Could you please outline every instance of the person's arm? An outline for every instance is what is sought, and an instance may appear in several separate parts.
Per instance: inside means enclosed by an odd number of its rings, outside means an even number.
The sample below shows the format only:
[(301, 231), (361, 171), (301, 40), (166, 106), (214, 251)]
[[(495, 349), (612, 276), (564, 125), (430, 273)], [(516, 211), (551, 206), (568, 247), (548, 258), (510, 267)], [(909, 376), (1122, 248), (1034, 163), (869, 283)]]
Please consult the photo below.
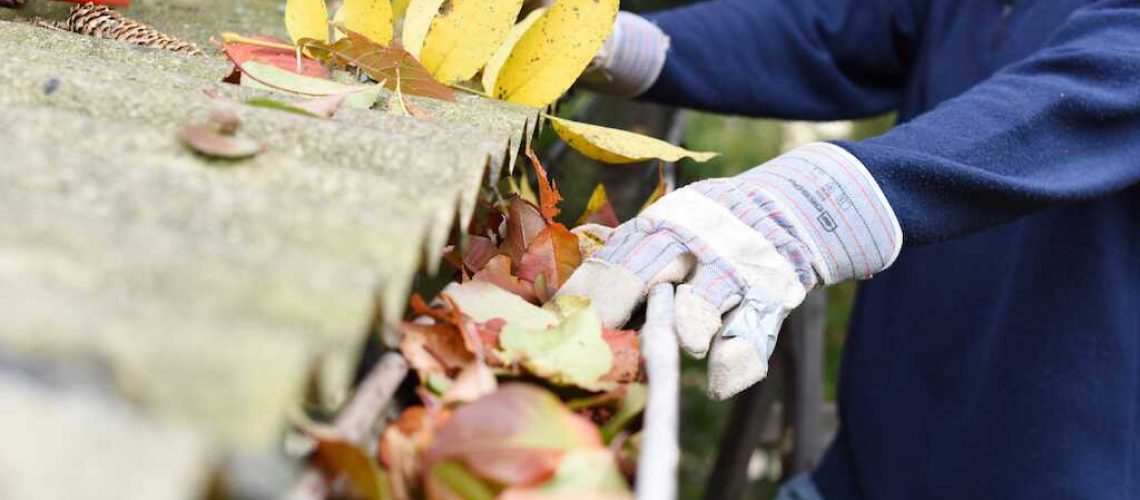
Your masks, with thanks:
[(667, 47), (643, 25), (638, 26), (627, 18), (619, 23), (619, 35), (627, 34), (614, 52), (624, 58), (619, 68), (636, 77), (654, 69), (658, 74), (636, 89), (645, 99), (673, 105), (727, 113), (794, 119), (831, 120), (871, 116), (896, 108), (924, 15), (926, 0), (717, 0), (645, 15), (668, 39)]
[(1037, 54), (1010, 66), (960, 96), (878, 138), (858, 143), (838, 143), (860, 160), (881, 187), (899, 220), (908, 245), (934, 242), (977, 231), (1050, 206), (1092, 200), (1140, 183), (1140, 0), (1099, 1), (1074, 13)]
[(621, 226), (599, 252), (584, 263), (559, 293), (592, 297), (606, 325), (621, 325), (644, 296), (647, 287), (659, 282), (678, 282), (676, 321), (682, 346), (698, 355), (710, 354), (709, 390), (715, 397), (728, 397), (762, 379), (783, 317), (801, 302), (807, 289), (855, 278), (868, 278), (890, 266), (905, 245), (923, 244), (977, 231), (1031, 212), (1111, 195), (1140, 184), (1140, 0), (1101, 0), (1075, 12), (1041, 51), (1011, 66), (957, 98), (879, 138), (857, 143), (817, 144), (799, 147), (735, 178), (698, 182), (663, 198), (632, 221)]

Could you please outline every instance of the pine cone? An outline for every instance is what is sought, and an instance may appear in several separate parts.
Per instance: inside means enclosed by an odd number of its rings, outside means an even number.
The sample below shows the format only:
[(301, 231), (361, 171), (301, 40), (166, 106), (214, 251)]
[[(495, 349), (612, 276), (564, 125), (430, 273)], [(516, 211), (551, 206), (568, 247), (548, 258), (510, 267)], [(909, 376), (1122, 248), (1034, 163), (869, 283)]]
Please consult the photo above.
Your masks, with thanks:
[[(92, 3), (86, 3), (73, 8), (68, 18), (60, 23), (59, 28), (76, 33), (107, 39), (117, 40), (146, 47), (163, 49), (195, 55), (202, 54), (201, 50), (195, 45), (160, 32), (149, 26), (124, 17), (118, 12), (106, 6), (99, 6)], [(2, 2), (10, 0), (0, 0)]]
[(26, 0), (0, 0), (0, 8), (18, 8), (22, 7), (26, 4)]

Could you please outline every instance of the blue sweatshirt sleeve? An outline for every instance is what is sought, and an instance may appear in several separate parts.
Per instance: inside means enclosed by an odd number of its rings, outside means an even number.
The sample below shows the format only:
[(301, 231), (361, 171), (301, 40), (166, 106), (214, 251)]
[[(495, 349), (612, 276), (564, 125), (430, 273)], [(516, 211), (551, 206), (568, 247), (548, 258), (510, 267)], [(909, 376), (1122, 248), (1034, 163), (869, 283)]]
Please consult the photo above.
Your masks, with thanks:
[(661, 76), (643, 97), (661, 103), (727, 113), (805, 120), (837, 120), (877, 115), (897, 107), (912, 54), (909, 48), (916, 46), (925, 0), (716, 0), (647, 15), (672, 39)]
[(880, 137), (863, 142), (839, 144), (860, 159), (880, 185), (898, 217), (908, 244), (934, 242), (977, 231), (1041, 209), (1105, 197), (1140, 182), (1140, 1), (1109, 0), (1097, 2), (1075, 12), (1038, 53), (1008, 67), (958, 97)]

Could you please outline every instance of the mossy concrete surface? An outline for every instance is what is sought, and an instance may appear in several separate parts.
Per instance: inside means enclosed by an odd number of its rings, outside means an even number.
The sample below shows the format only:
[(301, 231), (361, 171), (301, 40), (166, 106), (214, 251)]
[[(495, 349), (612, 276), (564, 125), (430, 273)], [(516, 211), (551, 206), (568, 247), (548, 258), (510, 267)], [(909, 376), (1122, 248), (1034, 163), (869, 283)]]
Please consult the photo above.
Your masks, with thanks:
[[(41, 411), (48, 416), (39, 428), (62, 437), (50, 443), (74, 442), (77, 451), (121, 444), (131, 453), (100, 452), (105, 465), (72, 482), (63, 470), (57, 483), (7, 480), (18, 477), (41, 477), (47, 464), (69, 464), (64, 447), (38, 445), (35, 439), (6, 439), (5, 455), (25, 460), (1, 461), (0, 484), (18, 484), (23, 494), (39, 497), (100, 498), (192, 498), (202, 494), (225, 456), (277, 455), (290, 417), (300, 410), (305, 397), (330, 409), (344, 399), (364, 341), (373, 331), (377, 317), (399, 320), (414, 274), (439, 253), (454, 223), (469, 219), (481, 182), (512, 163), (538, 119), (538, 111), (462, 94), (455, 103), (415, 99), (434, 119), (428, 121), (387, 114), (383, 97), (375, 110), (341, 110), (333, 120), (321, 120), (243, 104), (253, 97), (296, 98), (219, 82), (231, 67), (208, 41), (222, 31), (283, 36), (280, 2), (264, 0), (136, 0), (124, 14), (204, 46), (209, 55), (196, 58), (31, 26), (20, 20), (29, 16), (62, 19), (68, 6), (39, 0), (23, 11), (0, 10), (0, 213), (6, 214), (0, 230), (0, 345), (28, 362), (64, 368), (80, 360), (105, 366), (109, 381), (107, 393), (76, 395), (68, 391), (40, 391), (0, 369), (0, 389), (11, 401), (37, 410), (6, 414), (0, 422), (11, 431)], [(266, 145), (266, 152), (244, 161), (211, 160), (185, 148), (177, 132), (220, 108), (232, 110), (242, 118), (241, 131)], [(150, 481), (110, 481), (101, 475), (139, 472), (120, 462), (132, 456), (163, 467)]]

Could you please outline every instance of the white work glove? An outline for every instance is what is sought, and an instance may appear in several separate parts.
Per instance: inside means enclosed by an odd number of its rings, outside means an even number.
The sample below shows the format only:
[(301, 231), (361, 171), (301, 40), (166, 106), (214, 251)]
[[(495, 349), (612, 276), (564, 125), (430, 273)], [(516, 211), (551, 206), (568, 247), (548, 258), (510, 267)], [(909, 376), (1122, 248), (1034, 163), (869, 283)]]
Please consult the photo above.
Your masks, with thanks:
[(678, 283), (675, 304), (675, 324), (681, 348), (699, 359), (709, 354), (708, 393), (716, 399), (726, 399), (763, 379), (784, 317), (802, 302), (808, 290), (820, 284), (831, 284), (853, 278), (867, 278), (891, 265), (901, 248), (901, 229), (885, 197), (862, 163), (844, 149), (831, 144), (818, 143), (798, 148), (738, 177), (700, 182), (665, 196), (638, 217), (619, 227), (602, 249), (584, 263), (558, 293), (591, 297), (606, 327), (621, 327), (653, 286), (663, 282)]

